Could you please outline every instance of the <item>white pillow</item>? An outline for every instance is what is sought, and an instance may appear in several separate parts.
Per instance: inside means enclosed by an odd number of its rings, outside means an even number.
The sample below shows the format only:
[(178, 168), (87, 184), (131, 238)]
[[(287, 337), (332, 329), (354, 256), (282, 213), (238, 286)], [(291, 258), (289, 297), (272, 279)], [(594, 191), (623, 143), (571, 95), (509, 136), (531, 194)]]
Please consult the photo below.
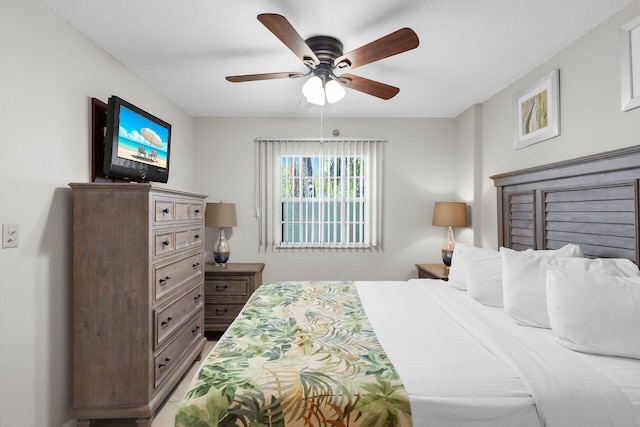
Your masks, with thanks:
[(583, 257), (583, 252), (579, 246), (570, 244), (554, 251), (517, 251), (503, 247), (499, 249), (502, 259), (502, 278), (504, 305), (505, 313), (518, 323), (524, 325), (546, 328), (550, 327), (546, 304), (546, 271), (549, 266), (554, 263), (557, 257)]
[(452, 287), (462, 290), (466, 290), (467, 288), (466, 271), (465, 264), (463, 256), (464, 251), (471, 246), (469, 246), (463, 243), (456, 243), (452, 256), (452, 259), (448, 277), (448, 284)]
[(464, 266), (466, 270), (467, 292), (470, 297), (486, 305), (502, 307), (503, 303), (502, 276), (502, 259), (499, 251), (474, 247), (470, 247), (465, 249), (463, 254)]
[(552, 268), (547, 271), (547, 288), (548, 310), (552, 330), (557, 342), (568, 349), (586, 353), (640, 359), (640, 277), (618, 277), (589, 272)]

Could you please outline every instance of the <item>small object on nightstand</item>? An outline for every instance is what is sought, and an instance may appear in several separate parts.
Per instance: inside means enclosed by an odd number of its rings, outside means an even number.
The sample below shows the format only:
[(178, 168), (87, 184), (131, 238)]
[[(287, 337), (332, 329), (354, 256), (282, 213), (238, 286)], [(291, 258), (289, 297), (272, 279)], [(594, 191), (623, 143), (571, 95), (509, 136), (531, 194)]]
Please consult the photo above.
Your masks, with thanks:
[(415, 264), (418, 270), (418, 278), (425, 278), (438, 279), (446, 281), (448, 280), (449, 269), (443, 264)]

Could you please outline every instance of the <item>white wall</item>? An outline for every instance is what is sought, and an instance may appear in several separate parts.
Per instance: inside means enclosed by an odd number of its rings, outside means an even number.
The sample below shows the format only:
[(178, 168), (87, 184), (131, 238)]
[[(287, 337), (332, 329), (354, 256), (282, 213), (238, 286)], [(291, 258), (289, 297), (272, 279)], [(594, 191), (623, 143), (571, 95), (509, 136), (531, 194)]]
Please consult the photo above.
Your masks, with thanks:
[[(497, 248), (497, 213), (496, 194), (491, 175), (639, 144), (640, 109), (621, 113), (619, 43), (619, 28), (628, 21), (640, 14), (640, 1), (636, 1), (628, 7), (548, 61), (493, 97), (482, 105), (481, 134), (482, 150), (477, 154), (479, 165), (475, 172), (475, 178), (482, 189), (478, 192), (481, 213), (482, 246)], [(514, 95), (555, 68), (560, 68), (561, 136), (515, 151), (512, 147), (515, 136)]]
[[(323, 119), (323, 137), (331, 137), (332, 129), (340, 129), (340, 138), (373, 137), (386, 139), (384, 173), (384, 225), (382, 250), (297, 250), (260, 252), (258, 246), (258, 224), (253, 215), (252, 197), (254, 193), (255, 171), (254, 138), (259, 137), (320, 137), (320, 119), (238, 118), (199, 118), (195, 120), (196, 162), (196, 184), (198, 191), (209, 195), (209, 201), (236, 202), (238, 223), (229, 240), (231, 248), (231, 262), (265, 262), (264, 281), (349, 279), (358, 280), (390, 279), (405, 280), (416, 275), (415, 263), (440, 262), (440, 250), (446, 234), (444, 229), (431, 226), (433, 202), (455, 198), (453, 175), (454, 155), (454, 120), (448, 119)], [(218, 229), (207, 229), (207, 250), (209, 254)]]
[(477, 168), (476, 161), (476, 154), (480, 148), (479, 133), (479, 123), (481, 107), (478, 105), (474, 105), (458, 116), (455, 121), (455, 141), (453, 154), (455, 161), (453, 173), (455, 177), (454, 181), (455, 187), (455, 201), (463, 201), (467, 203), (467, 215), (468, 227), (454, 229), (456, 241), (468, 244), (476, 244), (482, 230), (474, 230), (474, 224), (480, 224), (480, 210), (475, 206), (476, 192), (474, 175)]
[(90, 181), (89, 127), (90, 97), (106, 100), (110, 94), (117, 94), (173, 124), (175, 149), (172, 153), (170, 187), (193, 189), (193, 119), (63, 21), (37, 0), (1, 0), (0, 8), (0, 223), (19, 223), (20, 233), (19, 248), (0, 250), (0, 425), (34, 427), (61, 426), (68, 422), (71, 403), (71, 299), (72, 295), (71, 194), (67, 184), (75, 181), (86, 182)]

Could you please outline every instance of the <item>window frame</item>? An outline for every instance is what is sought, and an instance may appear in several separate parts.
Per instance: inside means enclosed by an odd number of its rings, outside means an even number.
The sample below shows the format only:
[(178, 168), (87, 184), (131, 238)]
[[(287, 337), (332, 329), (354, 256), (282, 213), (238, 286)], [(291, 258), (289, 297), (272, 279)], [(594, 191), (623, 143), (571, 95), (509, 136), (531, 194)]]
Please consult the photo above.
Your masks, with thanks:
[[(382, 234), (382, 164), (384, 140), (367, 138), (355, 139), (270, 139), (256, 138), (256, 175), (255, 217), (259, 220), (260, 249), (370, 249), (380, 247)], [(282, 158), (290, 158), (298, 160), (301, 166), (305, 158), (319, 158), (318, 162), (323, 163), (330, 158), (339, 158), (342, 163), (349, 158), (365, 160), (361, 176), (341, 175), (341, 189), (349, 179), (361, 179), (359, 196), (352, 197), (343, 193), (338, 197), (327, 197), (322, 188), (322, 183), (314, 183), (314, 192), (321, 191), (323, 197), (302, 197), (304, 191), (299, 191), (297, 197), (283, 197), (282, 191), (283, 181), (287, 177), (282, 172)], [(299, 202), (297, 213), (301, 216), (306, 208), (316, 208), (320, 204), (321, 210), (331, 203), (334, 215), (339, 208), (342, 216), (338, 231), (327, 217), (311, 217), (311, 223), (298, 217), (299, 228), (300, 233), (307, 231), (309, 227), (333, 228), (333, 238), (327, 239), (324, 230), (306, 241), (287, 241), (284, 229), (286, 224), (285, 203)], [(359, 239), (354, 240), (349, 228), (348, 211), (344, 211), (344, 206), (349, 203), (359, 203), (362, 207), (358, 220), (361, 222)], [(324, 173), (320, 176), (313, 174), (312, 179), (322, 182), (336, 178)], [(295, 176), (298, 180), (298, 189), (305, 177), (301, 171)], [(341, 240), (335, 239), (338, 233)]]

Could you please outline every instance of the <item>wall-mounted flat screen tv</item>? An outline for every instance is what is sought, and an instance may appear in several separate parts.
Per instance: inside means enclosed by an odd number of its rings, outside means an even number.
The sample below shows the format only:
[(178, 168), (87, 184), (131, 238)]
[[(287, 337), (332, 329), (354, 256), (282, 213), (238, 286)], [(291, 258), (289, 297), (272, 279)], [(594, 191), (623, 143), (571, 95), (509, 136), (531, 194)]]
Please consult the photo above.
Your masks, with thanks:
[(137, 182), (160, 182), (164, 183), (168, 181), (171, 138), (171, 125), (146, 111), (116, 96), (111, 96), (108, 102), (106, 128), (105, 135), (103, 172), (108, 177), (129, 180)]

